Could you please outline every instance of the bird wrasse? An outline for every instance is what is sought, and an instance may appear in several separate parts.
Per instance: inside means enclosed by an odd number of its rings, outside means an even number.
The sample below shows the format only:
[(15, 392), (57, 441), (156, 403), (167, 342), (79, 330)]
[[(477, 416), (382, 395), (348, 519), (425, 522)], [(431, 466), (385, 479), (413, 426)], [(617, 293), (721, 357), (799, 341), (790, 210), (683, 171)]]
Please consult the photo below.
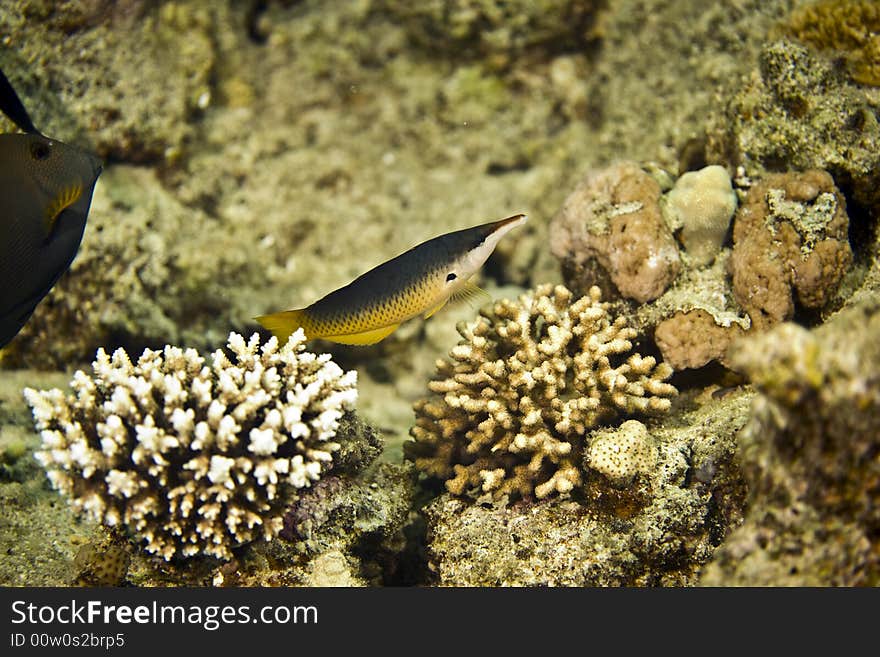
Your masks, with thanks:
[(37, 306), (72, 263), (82, 240), (94, 188), (102, 168), (100, 160), (86, 151), (47, 137), (38, 132), (9, 81), (0, 70), (0, 108), (24, 133), (0, 133), (0, 276), (0, 347), (6, 345), (21, 329)]
[(450, 301), (488, 295), (469, 280), (485, 262), (505, 234), (526, 221), (526, 215), (519, 214), (504, 219), (445, 234), (426, 241), (363, 274), (349, 284), (328, 294), (307, 307), (260, 316), (255, 319), (284, 343), (295, 330), (302, 328), (307, 339), (319, 338), (338, 343), (356, 345), (374, 344), (388, 336), (402, 323), (417, 316), (430, 317)]

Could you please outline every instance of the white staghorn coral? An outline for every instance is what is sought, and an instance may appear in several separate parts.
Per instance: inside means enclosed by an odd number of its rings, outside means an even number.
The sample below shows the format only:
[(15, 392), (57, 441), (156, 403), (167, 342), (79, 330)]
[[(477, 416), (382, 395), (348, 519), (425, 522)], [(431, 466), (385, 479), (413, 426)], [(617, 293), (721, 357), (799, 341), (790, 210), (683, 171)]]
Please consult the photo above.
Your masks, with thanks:
[(463, 340), (449, 352), (453, 361), (439, 360), (436, 378), (428, 386), (437, 396), (415, 403), (416, 423), (410, 433), (416, 441), (405, 444), (407, 456), (426, 474), (445, 480), (449, 492), (546, 497), (554, 493), (566, 493), (580, 485), (585, 434), (591, 429), (622, 414), (667, 412), (676, 389), (665, 381), (672, 373), (670, 366), (630, 352), (636, 332), (623, 318), (610, 319), (597, 287), (573, 303), (571, 291), (562, 286), (544, 285), (514, 301), (503, 300), (471, 326), (458, 325)]
[(134, 365), (122, 348), (110, 356), (99, 348), (91, 376), (77, 370), (70, 385), (75, 394), (66, 396), (61, 390), (23, 390), (44, 443), (36, 455), (55, 488), (70, 497), (73, 507), (110, 526), (124, 525), (146, 541), (146, 549), (165, 558), (203, 554), (229, 559), (232, 548), (260, 537), (271, 538), (281, 529), (286, 503), (283, 488), (302, 488), (317, 480), (331, 465), (338, 444), (332, 441), (343, 412), (356, 402), (356, 371), (345, 372), (325, 354), (317, 355), (304, 351), (305, 336), (298, 330), (282, 348), (273, 337), (261, 347), (257, 333), (246, 342), (242, 336), (231, 332), (227, 344), (235, 360), (217, 349), (209, 366), (195, 350), (169, 346), (160, 351), (146, 350)]

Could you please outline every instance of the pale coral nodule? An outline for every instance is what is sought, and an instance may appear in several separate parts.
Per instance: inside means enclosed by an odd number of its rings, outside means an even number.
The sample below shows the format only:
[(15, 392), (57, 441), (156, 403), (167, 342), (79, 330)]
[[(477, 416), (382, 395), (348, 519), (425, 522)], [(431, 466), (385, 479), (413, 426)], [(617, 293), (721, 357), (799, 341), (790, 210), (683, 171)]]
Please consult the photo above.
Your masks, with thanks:
[(424, 474), (444, 480), (448, 492), (476, 497), (544, 497), (568, 493), (582, 484), (583, 456), (587, 432), (622, 415), (666, 413), (677, 390), (665, 381), (672, 375), (672, 367), (631, 351), (637, 333), (622, 317), (611, 318), (596, 286), (586, 296), (573, 301), (571, 292), (563, 286), (543, 285), (514, 301), (502, 300), (471, 325), (460, 324), (458, 329), (463, 339), (450, 352), (451, 360), (439, 360), (437, 374), (428, 387), (435, 395), (415, 402), (416, 423), (410, 432), (414, 440), (405, 444), (406, 455)]
[(329, 356), (306, 352), (304, 335), (298, 330), (282, 348), (274, 337), (261, 346), (257, 333), (248, 340), (233, 332), (227, 341), (231, 359), (221, 349), (214, 352), (210, 364), (194, 350), (168, 346), (159, 352), (147, 349), (135, 364), (121, 348), (110, 356), (99, 348), (90, 375), (78, 370), (70, 384), (74, 394), (68, 395), (57, 389), (42, 391), (26, 388), (24, 393), (42, 437), (42, 449), (35, 453), (54, 487), (70, 498), (73, 508), (107, 525), (126, 527), (145, 542), (145, 549), (168, 560), (176, 556), (208, 555), (229, 560), (233, 548), (261, 537), (269, 540), (281, 529), (288, 491), (311, 485), (329, 468), (339, 445), (333, 441), (341, 416), (357, 402), (356, 372), (344, 372)]

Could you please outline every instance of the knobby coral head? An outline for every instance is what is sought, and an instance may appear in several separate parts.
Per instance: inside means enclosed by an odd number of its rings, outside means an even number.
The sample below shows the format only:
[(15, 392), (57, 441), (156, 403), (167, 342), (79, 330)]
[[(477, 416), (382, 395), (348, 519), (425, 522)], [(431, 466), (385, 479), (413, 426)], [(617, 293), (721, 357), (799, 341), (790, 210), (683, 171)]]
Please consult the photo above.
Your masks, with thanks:
[(340, 446), (333, 441), (342, 414), (356, 402), (356, 371), (344, 372), (328, 355), (305, 352), (303, 332), (297, 331), (282, 348), (274, 337), (261, 346), (257, 333), (248, 340), (233, 332), (227, 338), (231, 359), (221, 349), (213, 353), (210, 366), (195, 350), (169, 346), (160, 351), (145, 350), (135, 365), (121, 348), (110, 356), (99, 348), (90, 375), (78, 370), (71, 381), (72, 396), (57, 389), (39, 391), (29, 388), (23, 390), (42, 438), (42, 449), (35, 454), (55, 488), (69, 497), (73, 507), (110, 526), (125, 526), (146, 542), (146, 549), (165, 558), (203, 554), (229, 559), (233, 548), (262, 536), (268, 540), (280, 531), (289, 491), (311, 485), (332, 465), (333, 453)]
[(593, 428), (624, 415), (665, 413), (677, 391), (665, 381), (672, 375), (672, 367), (631, 351), (637, 333), (623, 317), (611, 318), (597, 286), (575, 302), (570, 291), (562, 286), (543, 285), (513, 301), (502, 300), (470, 326), (460, 324), (458, 330), (463, 339), (450, 352), (451, 360), (438, 360), (436, 377), (428, 386), (435, 395), (415, 402), (416, 424), (410, 432), (414, 440), (405, 445), (406, 455), (427, 475), (445, 480), (446, 489), (455, 494), (543, 498), (556, 493), (567, 493), (582, 484), (582, 457), (587, 433)]

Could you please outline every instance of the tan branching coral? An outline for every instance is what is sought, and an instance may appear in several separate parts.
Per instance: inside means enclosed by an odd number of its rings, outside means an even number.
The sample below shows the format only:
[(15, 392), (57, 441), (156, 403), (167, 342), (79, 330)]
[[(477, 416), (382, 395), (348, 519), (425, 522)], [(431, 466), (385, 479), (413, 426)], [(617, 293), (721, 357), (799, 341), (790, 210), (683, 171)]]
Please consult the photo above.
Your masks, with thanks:
[(451, 493), (546, 497), (555, 493), (566, 493), (581, 484), (584, 437), (589, 430), (622, 414), (651, 414), (667, 412), (676, 389), (665, 381), (673, 371), (668, 365), (631, 352), (636, 332), (622, 317), (611, 318), (596, 286), (588, 294), (572, 303), (572, 293), (563, 286), (544, 285), (520, 297), (518, 301), (501, 300), (471, 325), (458, 325), (463, 340), (450, 351), (451, 360), (438, 360), (436, 377), (428, 386), (435, 396), (415, 403), (416, 423), (410, 433), (416, 441), (405, 444), (406, 455), (427, 475), (446, 480), (446, 487)]
[(145, 350), (135, 365), (121, 348), (111, 356), (100, 349), (92, 366), (93, 376), (77, 370), (71, 382), (72, 396), (58, 389), (39, 391), (27, 387), (24, 393), (42, 437), (42, 449), (36, 453), (54, 487), (69, 497), (73, 507), (110, 526), (126, 526), (146, 542), (146, 549), (165, 558), (203, 554), (229, 559), (232, 548), (260, 537), (271, 538), (281, 529), (287, 491), (309, 486), (330, 466), (339, 444), (333, 441), (342, 414), (356, 401), (356, 372), (345, 372), (327, 356), (304, 352), (304, 336), (298, 331), (283, 348), (274, 337), (262, 346), (256, 333), (248, 341), (232, 332), (227, 343), (234, 358), (217, 349), (209, 366), (195, 350), (168, 346), (161, 351)]

